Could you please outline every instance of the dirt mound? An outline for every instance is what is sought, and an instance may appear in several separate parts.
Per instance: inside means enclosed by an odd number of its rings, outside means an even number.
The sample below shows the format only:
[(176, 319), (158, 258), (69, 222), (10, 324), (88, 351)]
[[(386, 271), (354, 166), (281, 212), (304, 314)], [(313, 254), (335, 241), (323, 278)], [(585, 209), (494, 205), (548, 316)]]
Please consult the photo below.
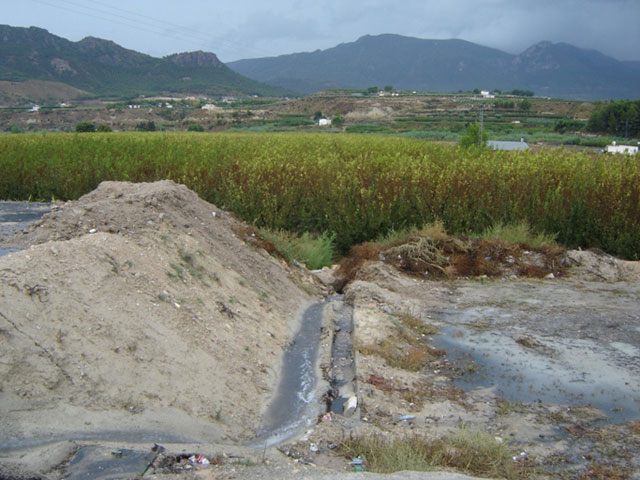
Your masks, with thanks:
[[(199, 441), (250, 439), (258, 425), (260, 413), (274, 386), (281, 356), (303, 308), (309, 303), (316, 284), (268, 254), (246, 225), (200, 198), (185, 187), (168, 181), (145, 184), (106, 182), (77, 201), (61, 204), (26, 231), (8, 238), (4, 244), (32, 247), (0, 258), (0, 335), (4, 347), (0, 367), (0, 420), (3, 425), (0, 446), (9, 447), (66, 438), (107, 438), (108, 432), (129, 431), (152, 438)], [(241, 237), (248, 235), (254, 244), (248, 246)]]

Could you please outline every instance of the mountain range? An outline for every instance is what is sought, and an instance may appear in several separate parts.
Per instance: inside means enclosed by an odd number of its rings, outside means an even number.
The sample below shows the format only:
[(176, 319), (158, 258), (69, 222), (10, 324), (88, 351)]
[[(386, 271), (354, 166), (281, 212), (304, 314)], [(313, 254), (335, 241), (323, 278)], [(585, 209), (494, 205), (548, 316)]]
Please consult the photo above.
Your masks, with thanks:
[(479, 88), (485, 90), (499, 89), (504, 90), (520, 89), (531, 90), (541, 96), (589, 100), (623, 98), (640, 98), (640, 62), (622, 62), (594, 50), (582, 49), (566, 43), (539, 42), (517, 56), (462, 40), (428, 40), (389, 34), (374, 36), (364, 36), (354, 42), (341, 44), (329, 49), (264, 58), (239, 60), (227, 64), (236, 72), (258, 81), (305, 93), (332, 88), (361, 88), (390, 85), (399, 89), (446, 92)]
[(79, 95), (111, 97), (175, 93), (186, 94), (287, 96), (294, 92), (308, 93), (331, 88), (365, 89), (369, 87), (391, 85), (397, 89), (442, 92), (466, 91), (478, 88), (484, 90), (530, 90), (541, 96), (588, 100), (630, 98), (640, 98), (640, 62), (619, 61), (594, 50), (586, 50), (564, 43), (541, 42), (516, 55), (462, 40), (428, 40), (389, 34), (362, 37), (354, 42), (341, 44), (329, 49), (264, 58), (240, 60), (224, 65), (214, 53), (200, 51), (175, 54), (158, 58), (124, 48), (111, 41), (90, 37), (73, 42), (36, 27), (23, 28), (0, 25), (0, 89), (9, 82), (39, 81), (47, 83), (46, 91), (74, 87)]
[(36, 27), (25, 28), (0, 25), (0, 81), (20, 82), (30, 80), (62, 83), (96, 96), (122, 97), (144, 94), (173, 93), (199, 93), (211, 95), (242, 95), (255, 94), (267, 96), (281, 96), (290, 93), (279, 87), (269, 86), (247, 78), (233, 71), (220, 61), (215, 54), (201, 51), (175, 54), (162, 58), (158, 58), (123, 48), (112, 41), (89, 37), (73, 42)]

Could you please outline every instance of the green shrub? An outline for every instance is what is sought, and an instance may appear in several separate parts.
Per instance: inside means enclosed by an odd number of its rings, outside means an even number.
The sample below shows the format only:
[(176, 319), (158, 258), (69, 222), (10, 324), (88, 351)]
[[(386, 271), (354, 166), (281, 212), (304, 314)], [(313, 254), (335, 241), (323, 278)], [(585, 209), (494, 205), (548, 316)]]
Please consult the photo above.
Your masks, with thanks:
[(263, 238), (271, 242), (280, 253), (290, 262), (296, 261), (306, 265), (310, 269), (318, 269), (332, 264), (334, 257), (335, 234), (330, 235), (326, 232), (315, 238), (310, 234), (306, 232), (301, 235), (297, 235), (283, 230), (278, 230), (260, 229), (259, 232)]
[(94, 132), (96, 131), (96, 127), (93, 123), (89, 122), (79, 122), (75, 127), (75, 131), (81, 133), (87, 133)]
[(200, 124), (196, 123), (192, 123), (189, 125), (187, 130), (191, 132), (204, 132), (204, 127)]

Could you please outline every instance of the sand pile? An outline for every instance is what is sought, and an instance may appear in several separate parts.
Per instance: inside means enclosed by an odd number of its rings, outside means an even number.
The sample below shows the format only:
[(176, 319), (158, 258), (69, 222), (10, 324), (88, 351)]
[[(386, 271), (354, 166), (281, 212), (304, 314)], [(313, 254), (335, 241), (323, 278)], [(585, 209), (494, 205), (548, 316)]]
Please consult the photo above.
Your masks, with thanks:
[(281, 354), (302, 310), (310, 302), (314, 284), (259, 248), (246, 244), (236, 232), (250, 232), (244, 224), (200, 198), (185, 187), (168, 181), (145, 184), (103, 182), (96, 190), (74, 202), (59, 205), (29, 229), (6, 240), (4, 244), (32, 247), (0, 258), (0, 335), (3, 347), (0, 368), (0, 447), (15, 446), (63, 438), (105, 438), (106, 432), (129, 431), (152, 438), (162, 431), (165, 439), (200, 441), (230, 441), (250, 438), (258, 426), (260, 414), (274, 386)]

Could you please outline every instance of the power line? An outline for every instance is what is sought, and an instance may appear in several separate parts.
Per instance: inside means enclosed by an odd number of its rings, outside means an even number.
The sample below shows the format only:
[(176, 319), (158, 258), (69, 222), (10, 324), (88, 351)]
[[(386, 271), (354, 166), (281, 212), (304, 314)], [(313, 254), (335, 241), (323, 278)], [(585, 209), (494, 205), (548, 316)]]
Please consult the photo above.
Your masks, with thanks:
[[(169, 27), (174, 30), (187, 30), (187, 28), (171, 23), (158, 20), (136, 13), (114, 7), (107, 7), (114, 10), (118, 10), (127, 14), (127, 16), (97, 7), (89, 7), (87, 6), (72, 0), (57, 0), (71, 5), (77, 8), (88, 10), (92, 13), (95, 11), (117, 18), (125, 20), (127, 22), (136, 22), (136, 24), (142, 24), (153, 29), (154, 32), (165, 35), (167, 34), (166, 29)], [(209, 41), (209, 38), (204, 36), (195, 35), (191, 33), (175, 32), (180, 36), (187, 39), (192, 39), (201, 42), (205, 42)], [(131, 19), (131, 16), (139, 17), (139, 20)], [(162, 30), (157, 30), (159, 26)]]
[[(58, 9), (120, 25), (136, 31), (143, 31), (164, 37), (168, 37), (181, 42), (185, 42), (202, 49), (204, 43), (207, 50), (214, 40), (198, 30), (117, 7), (106, 5), (95, 0), (84, 0), (100, 7), (87, 6), (72, 0), (56, 0), (67, 5), (61, 5), (52, 3), (46, 0), (31, 0), (34, 2)], [(259, 54), (269, 54), (265, 50), (218, 38), (214, 42), (236, 49), (255, 52)]]
[(139, 31), (144, 31), (158, 35), (168, 36), (181, 41), (186, 41), (191, 43), (195, 43), (194, 41), (189, 39), (179, 38), (174, 35), (167, 34), (167, 32), (163, 32), (156, 29), (152, 29), (138, 23), (129, 21), (125, 21), (125, 22), (111, 18), (105, 17), (94, 13), (81, 11), (61, 5), (52, 4), (45, 0), (32, 0), (32, 1), (58, 9), (82, 15), (120, 25)]

